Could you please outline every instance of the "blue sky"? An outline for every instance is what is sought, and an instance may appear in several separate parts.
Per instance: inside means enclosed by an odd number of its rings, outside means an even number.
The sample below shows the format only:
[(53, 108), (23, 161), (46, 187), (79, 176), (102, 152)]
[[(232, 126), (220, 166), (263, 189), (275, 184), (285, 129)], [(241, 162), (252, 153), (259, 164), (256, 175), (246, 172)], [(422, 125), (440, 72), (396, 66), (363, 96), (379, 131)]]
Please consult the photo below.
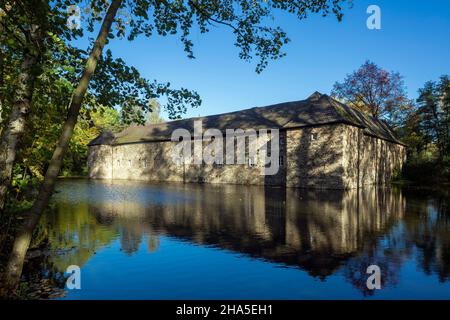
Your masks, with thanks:
[[(346, 6), (344, 20), (339, 23), (335, 17), (310, 16), (305, 20), (300, 21), (287, 13), (277, 14), (275, 24), (280, 25), (292, 40), (285, 48), (287, 56), (279, 60), (271, 61), (267, 69), (261, 74), (255, 74), (255, 63), (248, 63), (238, 58), (238, 51), (234, 46), (234, 36), (225, 26), (219, 26), (206, 35), (196, 31), (192, 33), (196, 60), (188, 59), (178, 38), (173, 36), (165, 37), (139, 38), (133, 42), (115, 39), (108, 46), (115, 56), (119, 56), (135, 67), (147, 78), (162, 81), (170, 81), (173, 87), (184, 87), (195, 90), (201, 95), (203, 102), (200, 108), (190, 109), (184, 117), (215, 114), (287, 101), (304, 99), (315, 90), (329, 94), (334, 83), (341, 80), (368, 59), (386, 69), (400, 72), (404, 77), (410, 98), (416, 98), (418, 89), (428, 80), (436, 80), (441, 74), (450, 74), (450, 1), (442, 0), (421, 1), (417, 0), (354, 0), (352, 10)], [(369, 30), (366, 26), (367, 15), (366, 10), (370, 4), (377, 4), (381, 9), (382, 30)]]

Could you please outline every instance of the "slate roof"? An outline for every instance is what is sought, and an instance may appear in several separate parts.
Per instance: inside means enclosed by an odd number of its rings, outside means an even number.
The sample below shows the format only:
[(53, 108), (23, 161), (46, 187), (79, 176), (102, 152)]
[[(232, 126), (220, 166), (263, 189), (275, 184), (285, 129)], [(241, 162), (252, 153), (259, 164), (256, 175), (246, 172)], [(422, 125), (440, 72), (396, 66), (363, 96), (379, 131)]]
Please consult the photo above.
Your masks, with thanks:
[(282, 103), (263, 107), (259, 107), (233, 112), (216, 115), (178, 120), (164, 123), (141, 126), (134, 125), (113, 136), (110, 132), (103, 133), (89, 143), (90, 146), (104, 144), (121, 144), (170, 140), (173, 131), (178, 128), (183, 128), (193, 133), (195, 120), (202, 120), (203, 130), (210, 128), (216, 128), (224, 132), (228, 129), (269, 129), (276, 128), (281, 130), (337, 123), (343, 123), (363, 128), (366, 134), (396, 143), (403, 144), (395, 135), (391, 128), (384, 122), (340, 102), (327, 95), (316, 92), (305, 100)]

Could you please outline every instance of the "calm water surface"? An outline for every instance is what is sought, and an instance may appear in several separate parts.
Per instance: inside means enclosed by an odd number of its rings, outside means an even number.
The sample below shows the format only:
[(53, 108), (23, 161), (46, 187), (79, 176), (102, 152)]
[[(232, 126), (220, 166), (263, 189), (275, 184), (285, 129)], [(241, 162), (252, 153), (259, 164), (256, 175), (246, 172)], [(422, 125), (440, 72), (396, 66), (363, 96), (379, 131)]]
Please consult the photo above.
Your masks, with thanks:
[[(55, 210), (43, 217), (42, 223), (47, 229), (50, 236), (50, 244), (55, 253), (50, 256), (46, 268), (54, 276), (63, 274), (68, 265), (79, 265), (81, 269), (81, 290), (68, 290), (65, 299), (333, 299), (361, 298), (368, 299), (450, 298), (450, 216), (447, 198), (433, 194), (428, 195), (421, 192), (367, 189), (361, 192), (286, 190), (274, 188), (222, 185), (168, 184), (147, 184), (136, 182), (95, 182), (83, 180), (72, 180), (59, 182), (55, 199)], [(366, 288), (366, 267), (372, 264), (380, 266), (382, 273), (382, 290), (371, 291)]]

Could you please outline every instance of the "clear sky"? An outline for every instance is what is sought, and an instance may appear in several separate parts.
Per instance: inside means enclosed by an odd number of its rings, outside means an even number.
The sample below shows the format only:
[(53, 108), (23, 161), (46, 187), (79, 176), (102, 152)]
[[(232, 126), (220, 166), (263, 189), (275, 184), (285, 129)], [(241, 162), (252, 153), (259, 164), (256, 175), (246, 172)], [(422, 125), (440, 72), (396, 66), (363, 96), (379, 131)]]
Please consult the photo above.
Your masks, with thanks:
[[(312, 15), (301, 21), (286, 13), (278, 14), (274, 24), (281, 25), (292, 41), (284, 49), (288, 56), (272, 62), (262, 74), (255, 74), (255, 63), (248, 63), (239, 59), (232, 32), (224, 26), (219, 26), (204, 36), (195, 30), (193, 35), (195, 60), (188, 59), (177, 37), (141, 37), (132, 42), (115, 39), (108, 46), (115, 56), (121, 57), (130, 64), (136, 66), (145, 78), (171, 82), (174, 87), (184, 87), (195, 90), (201, 95), (203, 102), (200, 108), (189, 110), (185, 117), (214, 114), (287, 101), (300, 100), (317, 90), (323, 93), (329, 93), (334, 83), (341, 80), (368, 59), (386, 69), (400, 72), (404, 77), (410, 98), (416, 98), (418, 89), (428, 80), (437, 80), (441, 74), (450, 74), (450, 1), (446, 0), (353, 0), (353, 8), (345, 7), (344, 20), (339, 23), (333, 15), (326, 18), (316, 15)], [(371, 3), (381, 7), (381, 30), (369, 30), (366, 26), (367, 15), (366, 10)]]

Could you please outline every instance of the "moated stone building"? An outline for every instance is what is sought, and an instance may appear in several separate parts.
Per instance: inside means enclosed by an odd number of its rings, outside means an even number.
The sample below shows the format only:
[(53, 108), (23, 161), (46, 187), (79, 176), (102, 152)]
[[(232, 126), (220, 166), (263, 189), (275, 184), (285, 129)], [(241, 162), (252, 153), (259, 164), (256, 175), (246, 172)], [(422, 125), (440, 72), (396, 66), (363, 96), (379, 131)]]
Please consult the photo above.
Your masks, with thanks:
[[(132, 126), (115, 135), (105, 132), (90, 142), (88, 159), (89, 177), (93, 179), (128, 179), (133, 180), (220, 183), (316, 188), (351, 189), (369, 185), (387, 185), (395, 173), (400, 171), (406, 156), (405, 145), (400, 142), (386, 123), (369, 116), (326, 95), (316, 92), (306, 100), (284, 103), (217, 115), (173, 121), (165, 123), (142, 126)], [(172, 150), (178, 142), (171, 140), (172, 131), (179, 128), (193, 132), (195, 120), (202, 120), (203, 129), (215, 128), (225, 133), (225, 129), (253, 129), (257, 131), (264, 129), (278, 129), (280, 145), (279, 158), (280, 167), (276, 175), (265, 175), (266, 166), (251, 159), (242, 164), (180, 164), (173, 161)], [(258, 140), (258, 144), (266, 142)]]

